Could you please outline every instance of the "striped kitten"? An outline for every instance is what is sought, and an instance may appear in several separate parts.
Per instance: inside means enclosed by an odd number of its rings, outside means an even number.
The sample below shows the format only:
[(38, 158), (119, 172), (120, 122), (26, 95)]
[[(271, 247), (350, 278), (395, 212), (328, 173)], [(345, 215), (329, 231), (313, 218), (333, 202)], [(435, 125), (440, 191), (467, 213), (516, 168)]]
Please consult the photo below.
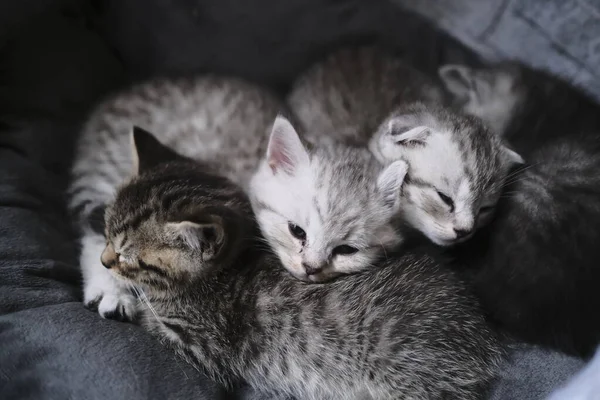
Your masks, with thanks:
[(453, 112), (439, 106), (419, 104), (412, 104), (400, 108), (390, 115), (381, 125), (370, 140), (369, 147), (378, 160), (384, 164), (404, 159), (410, 167), (401, 194), (401, 210), (402, 219), (437, 245), (448, 246), (463, 242), (470, 238), (476, 230), (490, 222), (507, 177), (513, 167), (524, 162), (519, 155), (502, 144), (498, 136), (489, 131), (478, 119)]
[(432, 80), (405, 64), (399, 59), (373, 47), (342, 49), (311, 69), (297, 81), (288, 97), (288, 104), (306, 130), (310, 141), (319, 142), (333, 139), (369, 147), (380, 162), (386, 165), (400, 159), (409, 163), (409, 174), (402, 191), (401, 217), (406, 225), (440, 246), (454, 245), (470, 238), (477, 228), (489, 222), (509, 169), (515, 164), (522, 163), (521, 157), (503, 145), (497, 137), (490, 134), (476, 119), (464, 117), (442, 107), (443, 90)]
[(443, 92), (437, 84), (396, 57), (377, 47), (346, 48), (334, 53), (311, 68), (296, 81), (287, 97), (287, 103), (308, 135), (307, 140), (314, 142), (329, 141), (333, 139), (353, 144), (366, 145), (372, 134), (380, 124), (398, 105), (419, 101), (427, 103), (440, 103), (443, 98)]
[[(406, 169), (405, 163), (401, 161), (383, 169), (367, 151), (331, 145), (323, 149), (305, 150), (295, 130), (287, 120), (278, 117), (270, 138), (268, 132), (282, 106), (272, 95), (252, 85), (231, 79), (208, 77), (192, 80), (159, 80), (140, 85), (109, 100), (99, 107), (86, 126), (79, 144), (71, 188), (71, 208), (77, 212), (83, 234), (81, 261), (84, 279), (84, 304), (90, 308), (97, 308), (102, 317), (129, 320), (133, 316), (135, 300), (127, 288), (113, 279), (99, 263), (99, 255), (105, 243), (103, 235), (90, 224), (114, 196), (117, 187), (129, 177), (133, 162), (130, 139), (131, 123), (160, 132), (159, 140), (185, 155), (208, 163), (225, 176), (251, 191), (261, 226), (271, 246), (281, 259), (285, 268), (301, 279), (317, 282), (366, 268), (379, 257), (400, 243), (403, 238), (393, 229), (391, 220), (399, 206), (397, 199)], [(261, 166), (250, 186), (251, 176)], [(356, 215), (356, 220), (341, 224)], [(347, 193), (352, 193), (352, 198), (344, 199)]]
[(576, 355), (591, 356), (600, 341), (600, 298), (597, 294), (600, 271), (597, 264), (600, 257), (600, 113), (600, 105), (568, 83), (545, 72), (514, 64), (500, 64), (481, 69), (472, 69), (466, 66), (447, 66), (440, 71), (450, 90), (456, 97), (456, 102), (468, 112), (484, 119), (518, 151), (526, 157), (528, 164), (512, 178), (500, 203), (497, 216), (487, 230), (459, 250), (458, 262), (472, 266), (474, 287), (492, 316), (505, 328), (522, 340), (554, 348)]
[(209, 162), (217, 167), (220, 173), (242, 185), (247, 185), (266, 148), (269, 130), (282, 105), (275, 97), (265, 90), (238, 80), (208, 76), (196, 79), (155, 80), (134, 87), (109, 99), (98, 107), (85, 126), (78, 144), (70, 189), (70, 208), (76, 213), (82, 236), (82, 251), (80, 260), (84, 281), (84, 303), (87, 308), (97, 309), (102, 317), (129, 320), (133, 317), (136, 301), (128, 289), (113, 278), (100, 263), (100, 255), (106, 243), (102, 228), (95, 225), (102, 220), (105, 204), (113, 200), (117, 187), (130, 177), (133, 163), (131, 144), (131, 128), (133, 124), (161, 133), (159, 140), (184, 155)]
[(250, 188), (252, 204), (262, 231), (274, 251), (278, 255), (286, 269), (299, 279), (311, 282), (323, 282), (342, 274), (358, 272), (371, 266), (378, 258), (401, 244), (403, 238), (395, 229), (394, 219), (401, 206), (399, 196), (407, 169), (405, 161), (397, 161), (383, 168), (368, 150), (332, 143), (308, 149), (303, 145), (293, 126), (286, 119), (278, 118), (274, 126), (265, 158), (251, 181)]
[(106, 213), (107, 246), (102, 255), (102, 262), (115, 277), (139, 288), (145, 303), (140, 305), (144, 327), (164, 340), (189, 362), (219, 382), (231, 387), (244, 381), (259, 391), (283, 398), (287, 395), (306, 400), (345, 399), (455, 399), (466, 400), (483, 398), (486, 384), (495, 374), (502, 357), (501, 345), (484, 321), (476, 303), (459, 280), (448, 269), (442, 268), (429, 258), (418, 254), (406, 255), (362, 274), (352, 275), (325, 285), (307, 285), (285, 273), (277, 259), (253, 244), (254, 223), (249, 201), (241, 189), (226, 179), (211, 174), (194, 162), (180, 158), (148, 135), (138, 131), (134, 140), (140, 147), (139, 175), (121, 189)]

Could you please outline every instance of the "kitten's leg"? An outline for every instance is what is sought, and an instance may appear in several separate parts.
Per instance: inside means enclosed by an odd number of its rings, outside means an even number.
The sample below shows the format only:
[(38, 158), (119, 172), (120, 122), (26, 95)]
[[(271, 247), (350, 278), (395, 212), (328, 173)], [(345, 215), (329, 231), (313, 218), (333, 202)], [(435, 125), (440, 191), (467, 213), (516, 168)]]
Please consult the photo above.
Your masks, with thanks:
[(103, 318), (113, 319), (121, 321), (129, 321), (134, 320), (137, 300), (132, 294), (127, 286), (113, 277), (110, 273), (101, 263), (100, 258), (106, 244), (103, 236), (95, 232), (88, 230), (82, 237), (82, 249), (80, 259), (80, 263), (82, 270), (84, 285), (84, 306), (89, 309), (98, 311)]

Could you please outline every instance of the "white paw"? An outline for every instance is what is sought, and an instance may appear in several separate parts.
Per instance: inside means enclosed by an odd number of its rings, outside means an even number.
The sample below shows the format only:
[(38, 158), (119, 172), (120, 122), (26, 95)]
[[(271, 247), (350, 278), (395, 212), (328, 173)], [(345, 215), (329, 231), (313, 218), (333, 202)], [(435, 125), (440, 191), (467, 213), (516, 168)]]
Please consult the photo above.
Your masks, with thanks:
[(84, 282), (84, 306), (89, 309), (96, 311), (104, 318), (122, 321), (131, 321), (135, 319), (137, 299), (126, 285), (115, 278), (100, 262), (100, 256), (105, 246), (105, 241), (102, 235), (92, 232), (86, 232), (82, 238), (82, 251), (80, 260)]
[(108, 288), (95, 285), (89, 285), (84, 288), (84, 306), (90, 310), (97, 311), (104, 318), (126, 322), (134, 320), (136, 315), (136, 308), (137, 300), (135, 296), (127, 289), (116, 285)]

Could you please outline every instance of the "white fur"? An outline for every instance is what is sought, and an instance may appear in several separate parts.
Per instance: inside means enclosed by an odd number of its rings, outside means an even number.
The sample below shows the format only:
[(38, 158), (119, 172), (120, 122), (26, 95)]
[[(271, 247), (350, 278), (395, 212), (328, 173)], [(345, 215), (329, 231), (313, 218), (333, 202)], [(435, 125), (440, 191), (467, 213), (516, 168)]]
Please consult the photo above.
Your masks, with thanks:
[[(272, 135), (287, 136), (286, 140), (270, 141), (270, 145), (287, 145), (288, 149), (277, 149), (288, 155), (287, 160), (296, 160), (291, 168), (279, 168), (275, 158), (267, 156), (251, 181), (250, 188), (251, 198), (258, 222), (265, 237), (288, 271), (301, 280), (324, 281), (340, 274), (356, 272), (368, 267), (380, 252), (398, 243), (401, 239), (391, 226), (390, 221), (397, 209), (397, 201), (386, 206), (385, 197), (390, 192), (399, 193), (406, 170), (406, 163), (400, 162), (388, 168), (386, 176), (384, 171), (378, 180), (381, 186), (376, 190), (377, 173), (373, 175), (372, 190), (378, 191), (366, 208), (359, 201), (367, 195), (368, 185), (353, 185), (343, 162), (337, 167), (333, 161), (323, 156), (310, 156), (302, 146), (293, 127), (289, 124), (276, 124), (277, 128), (285, 127), (284, 131), (275, 128)], [(348, 255), (333, 255), (333, 249), (340, 245), (349, 245), (360, 250), (354, 254)], [(292, 235), (289, 229), (290, 222), (302, 228), (306, 233), (307, 240), (303, 242)], [(368, 154), (364, 163), (378, 165), (367, 151), (356, 150), (356, 155), (344, 153), (338, 157), (363, 157)], [(344, 225), (339, 219), (349, 215), (358, 215), (352, 222), (354, 227)], [(323, 269), (321, 273), (309, 276), (303, 264)], [(364, 165), (365, 174), (371, 171)], [(362, 160), (351, 160), (359, 164)], [(393, 173), (398, 175), (392, 180)]]
[[(424, 126), (418, 126), (398, 135), (393, 135), (389, 128), (395, 129), (407, 124), (416, 124), (410, 115), (394, 117), (395, 121), (382, 124), (382, 128), (373, 137), (369, 145), (370, 149), (380, 162), (385, 164), (398, 160), (405, 160), (409, 166), (409, 174), (412, 179), (427, 183), (427, 186), (405, 183), (402, 196), (409, 201), (403, 201), (401, 210), (403, 218), (412, 226), (438, 245), (449, 245), (465, 239), (459, 239), (455, 230), (474, 231), (479, 204), (475, 203), (470, 182), (464, 174), (464, 161), (456, 141), (452, 139), (453, 133), (436, 121), (431, 117)], [(436, 192), (439, 191), (452, 198), (456, 207), (452, 212)], [(418, 140), (420, 145), (403, 144), (405, 141)]]
[(84, 304), (88, 306), (98, 301), (98, 311), (101, 316), (105, 318), (110, 314), (117, 310), (121, 310), (126, 318), (133, 319), (135, 312), (137, 302), (136, 298), (132, 295), (125, 284), (112, 276), (109, 271), (101, 264), (100, 257), (106, 245), (104, 237), (95, 233), (90, 231), (86, 231), (81, 239), (82, 248), (80, 260), (84, 282)]

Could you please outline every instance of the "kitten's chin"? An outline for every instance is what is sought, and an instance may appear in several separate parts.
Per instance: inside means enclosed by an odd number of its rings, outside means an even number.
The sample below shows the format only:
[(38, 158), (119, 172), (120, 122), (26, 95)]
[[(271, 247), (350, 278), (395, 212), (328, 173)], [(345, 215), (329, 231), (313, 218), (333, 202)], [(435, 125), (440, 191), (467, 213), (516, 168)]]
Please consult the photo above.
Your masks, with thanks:
[(312, 275), (291, 272), (291, 271), (287, 270), (290, 274), (292, 276), (296, 279), (305, 283), (310, 284), (317, 284), (326, 283), (333, 280), (343, 274), (337, 273), (323, 273)]

